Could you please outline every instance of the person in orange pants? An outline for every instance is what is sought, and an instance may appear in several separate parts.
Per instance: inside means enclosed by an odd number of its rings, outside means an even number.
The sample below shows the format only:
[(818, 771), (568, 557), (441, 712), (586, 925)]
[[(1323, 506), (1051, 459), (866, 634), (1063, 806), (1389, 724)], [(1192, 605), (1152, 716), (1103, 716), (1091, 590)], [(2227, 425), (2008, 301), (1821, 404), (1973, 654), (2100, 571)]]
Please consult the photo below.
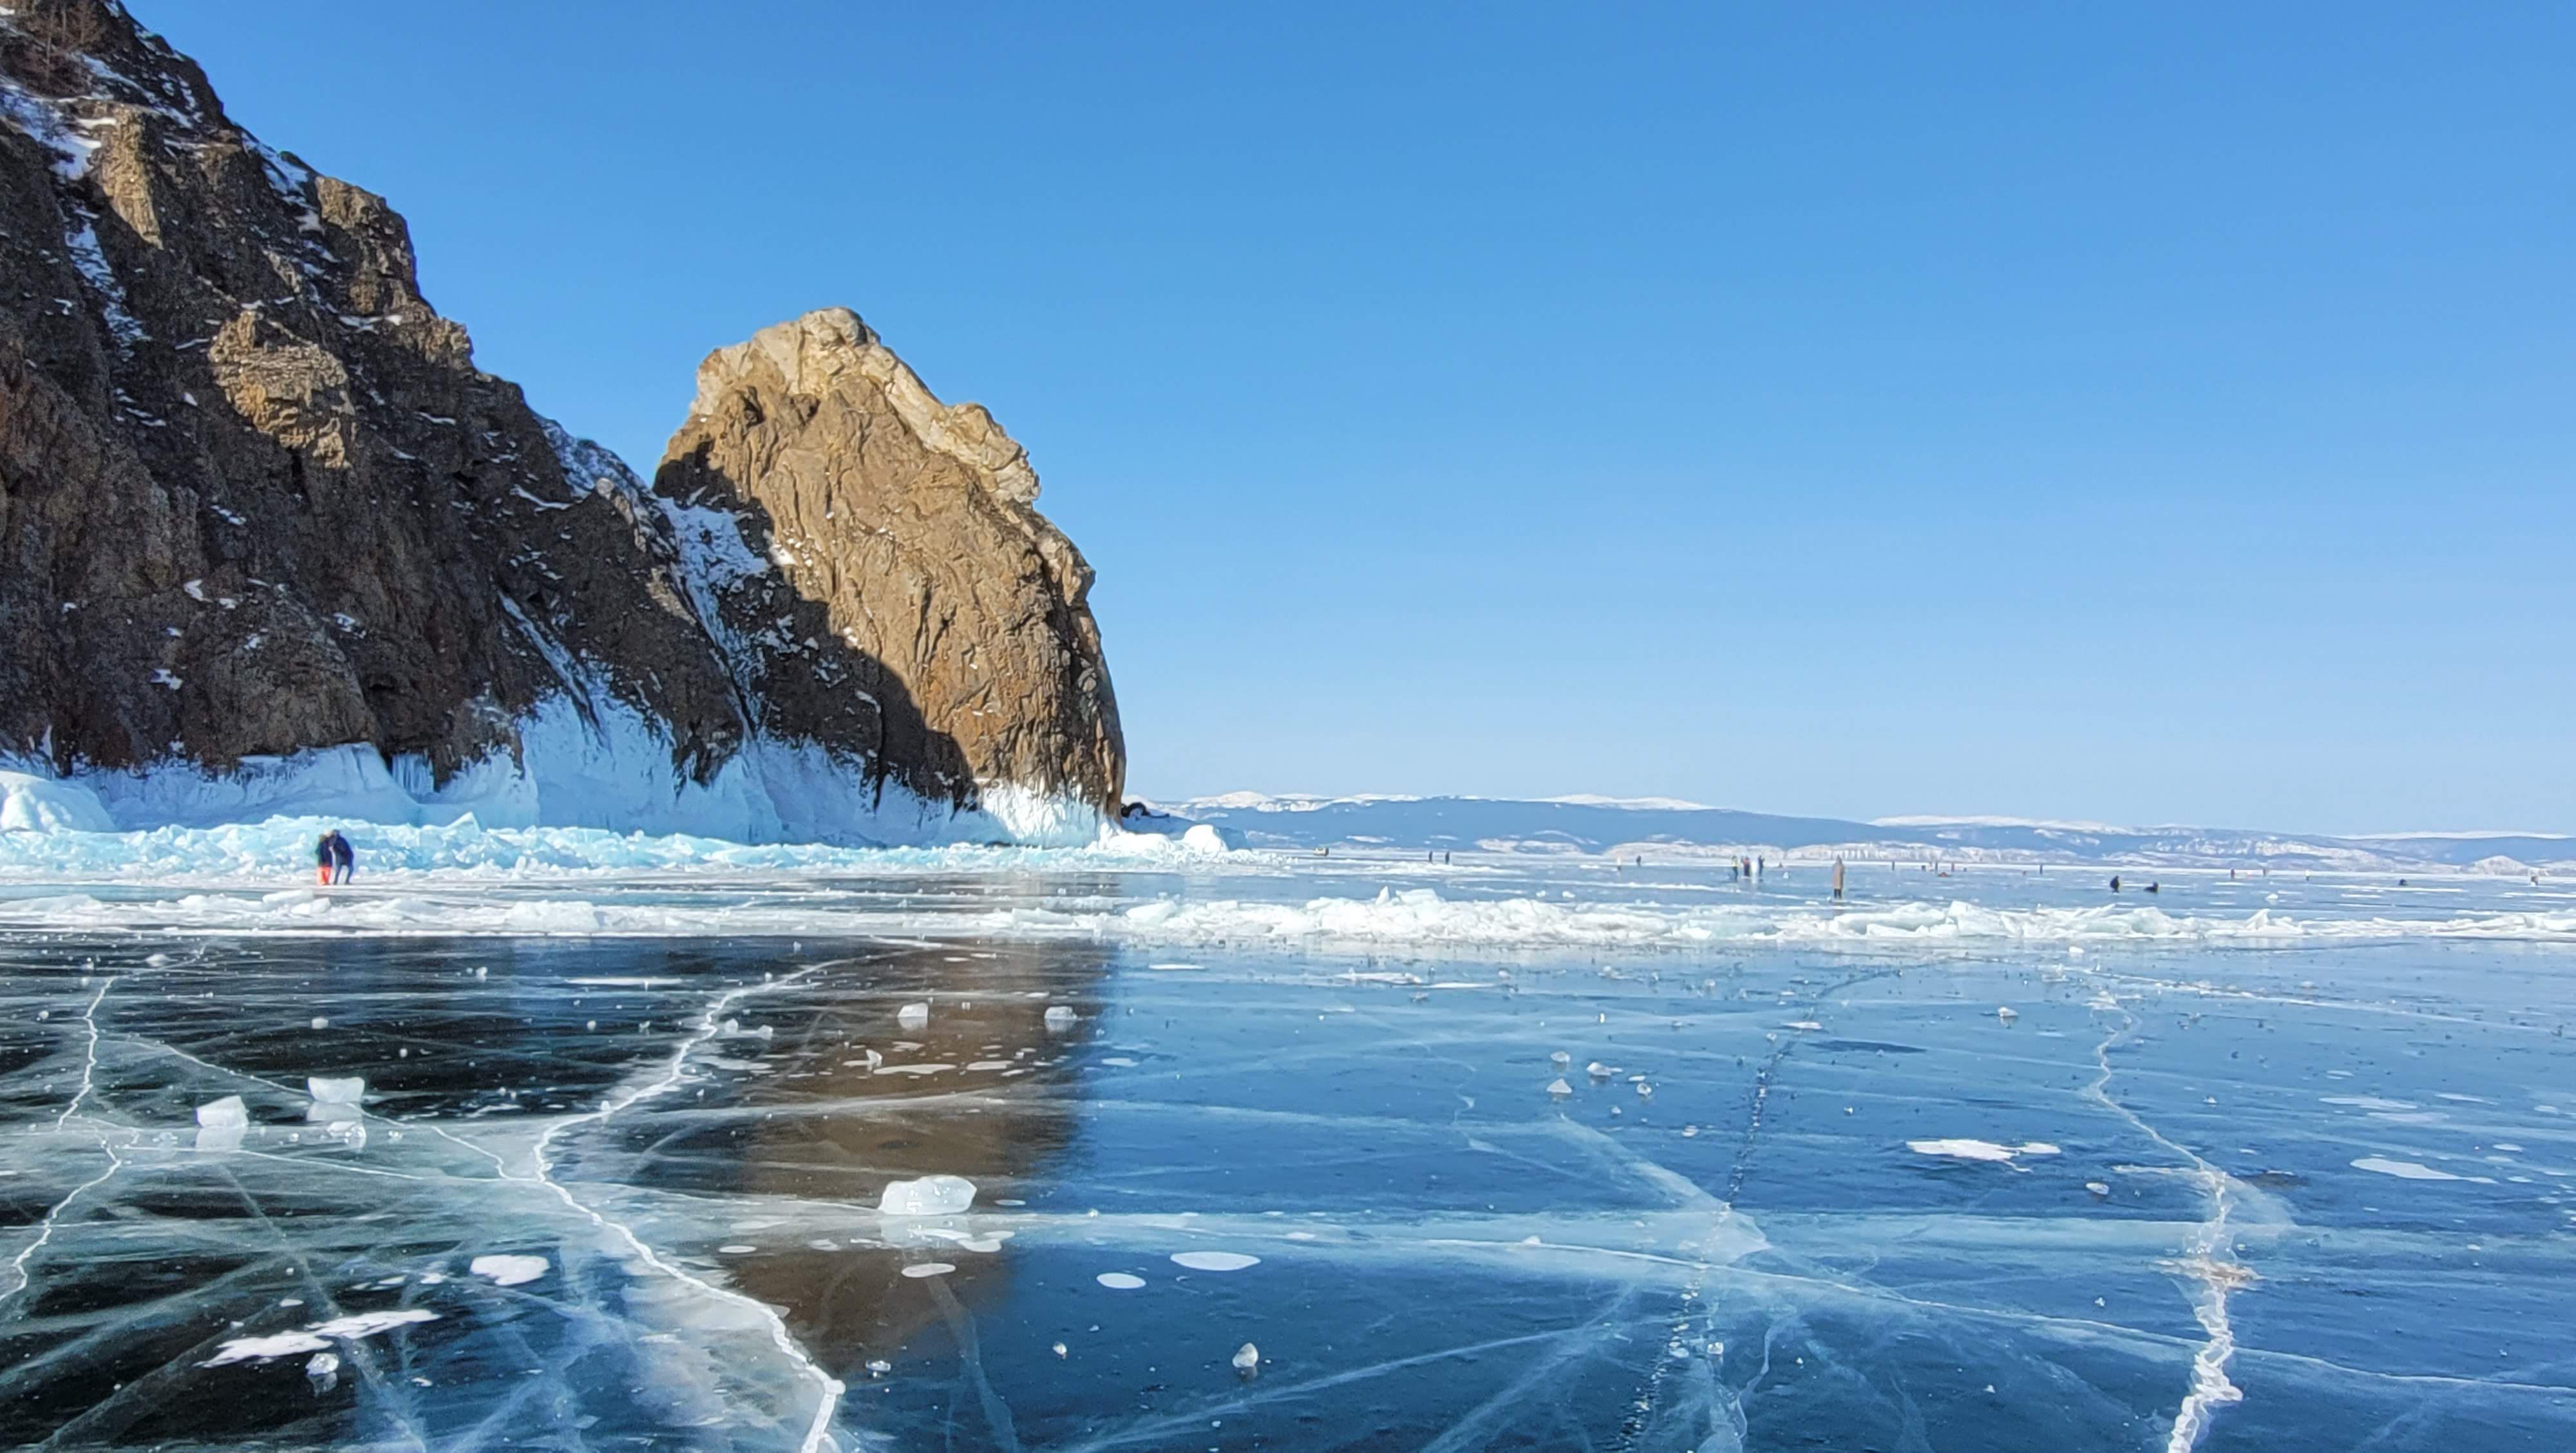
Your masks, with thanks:
[(332, 883), (333, 867), (333, 855), (330, 837), (327, 833), (318, 839), (315, 847), (318, 885), (328, 886)]

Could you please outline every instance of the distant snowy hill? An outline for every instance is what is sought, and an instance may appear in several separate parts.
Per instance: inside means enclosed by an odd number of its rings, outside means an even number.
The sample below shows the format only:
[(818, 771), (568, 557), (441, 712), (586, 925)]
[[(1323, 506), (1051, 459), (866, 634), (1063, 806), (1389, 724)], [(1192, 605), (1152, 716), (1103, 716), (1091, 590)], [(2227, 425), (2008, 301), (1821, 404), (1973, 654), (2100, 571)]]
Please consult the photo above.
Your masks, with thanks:
[(2372, 871), (2418, 867), (2515, 874), (2538, 868), (2576, 869), (2576, 839), (2535, 835), (2429, 834), (2346, 838), (2226, 828), (2148, 827), (1990, 817), (1893, 817), (1870, 822), (1756, 813), (1663, 799), (1626, 800), (1588, 796), (1535, 800), (1446, 797), (1269, 795), (1241, 792), (1155, 804), (1176, 817), (1216, 825), (1250, 847), (1599, 854), (1733, 855), (1737, 851), (1809, 858), (1838, 853), (1854, 858), (1943, 859), (1956, 862), (2072, 862), (2148, 866), (2245, 866)]

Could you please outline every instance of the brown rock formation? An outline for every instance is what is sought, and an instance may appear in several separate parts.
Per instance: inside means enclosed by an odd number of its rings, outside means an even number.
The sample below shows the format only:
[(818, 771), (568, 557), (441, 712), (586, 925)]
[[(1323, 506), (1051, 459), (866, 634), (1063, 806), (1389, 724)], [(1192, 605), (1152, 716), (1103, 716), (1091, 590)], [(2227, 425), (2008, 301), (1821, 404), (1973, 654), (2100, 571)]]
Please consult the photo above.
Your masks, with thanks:
[[(190, 763), (223, 773), (245, 758), (357, 743), (424, 763), (436, 783), (500, 753), (527, 764), (522, 729), (546, 702), (569, 702), (585, 723), (640, 719), (667, 760), (618, 763), (666, 798), (699, 790), (764, 801), (798, 791), (820, 759), (880, 793), (888, 780), (960, 807), (1007, 783), (1115, 809), (1122, 751), (1079, 554), (1028, 507), (1036, 486), (1023, 458), (977, 408), (944, 409), (846, 313), (838, 352), (817, 340), (799, 372), (762, 340), (717, 355), (657, 492), (531, 412), (516, 386), (476, 369), (466, 332), (420, 298), (406, 225), (379, 197), (311, 170), (232, 125), (199, 70), (107, 0), (20, 0), (0, 16), (0, 688), (0, 757), (46, 758), (61, 772)], [(764, 741), (798, 749), (797, 783), (758, 783)]]
[[(818, 636), (856, 652), (861, 686), (880, 697), (890, 685), (908, 695), (911, 711), (885, 717), (887, 756), (964, 779), (1009, 782), (1114, 808), (1123, 782), (1123, 744), (1096, 625), (1085, 601), (1093, 572), (1070, 541), (1033, 508), (1039, 485), (1025, 453), (979, 405), (943, 406), (853, 312), (829, 308), (761, 331), (747, 342), (714, 352), (700, 367), (695, 405), (667, 449), (653, 487), (671, 501), (740, 499), (744, 531), (780, 568), (721, 596), (720, 615), (739, 633), (798, 609), (820, 620)], [(766, 723), (800, 736), (824, 731), (837, 706), (810, 671), (768, 672), (745, 689), (767, 705)], [(936, 779), (914, 783), (925, 795), (944, 789)]]

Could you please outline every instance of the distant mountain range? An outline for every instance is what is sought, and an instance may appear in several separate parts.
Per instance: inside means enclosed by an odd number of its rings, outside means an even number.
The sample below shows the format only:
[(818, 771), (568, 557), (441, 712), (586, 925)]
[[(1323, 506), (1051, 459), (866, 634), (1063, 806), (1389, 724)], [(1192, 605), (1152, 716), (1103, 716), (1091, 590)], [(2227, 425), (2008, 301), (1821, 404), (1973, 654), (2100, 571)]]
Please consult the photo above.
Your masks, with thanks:
[(1811, 859), (1836, 852), (1851, 858), (2013, 863), (2068, 862), (2171, 867), (2273, 867), (2358, 871), (2429, 869), (2520, 875), (2536, 870), (2576, 871), (2576, 838), (2528, 834), (2437, 833), (2351, 837), (2185, 826), (2135, 827), (1994, 817), (1891, 817), (1872, 822), (1755, 813), (1665, 799), (1424, 797), (1268, 795), (1244, 792), (1154, 804), (1157, 811), (1217, 826), (1248, 847), (1305, 848), (1342, 846), (1392, 850), (1634, 855), (1640, 853), (1731, 858), (1737, 851)]

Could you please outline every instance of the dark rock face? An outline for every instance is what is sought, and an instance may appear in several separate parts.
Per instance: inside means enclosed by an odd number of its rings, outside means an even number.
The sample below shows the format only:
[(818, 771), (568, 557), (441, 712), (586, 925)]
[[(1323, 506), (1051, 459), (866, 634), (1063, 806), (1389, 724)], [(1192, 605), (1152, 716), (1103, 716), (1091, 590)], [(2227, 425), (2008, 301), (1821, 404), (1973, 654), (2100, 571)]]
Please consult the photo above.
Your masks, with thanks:
[[(751, 372), (681, 431), (657, 491), (531, 412), (516, 386), (475, 368), (466, 331), (421, 300), (406, 225), (381, 199), (272, 150), (230, 123), (199, 70), (107, 0), (20, 0), (0, 21), (0, 582), (0, 755), (48, 758), (56, 770), (144, 768), (180, 759), (222, 773), (246, 758), (355, 743), (426, 763), (435, 781), (524, 746), (521, 727), (548, 700), (634, 715), (668, 743), (668, 791), (713, 783), (765, 741), (789, 743), (858, 777), (965, 808), (1005, 784), (1114, 810), (1124, 757), (1079, 555), (1022, 498), (935, 444), (786, 424), (803, 407), (835, 421), (874, 405)], [(925, 625), (910, 633), (873, 627), (898, 607)], [(765, 399), (766, 423), (748, 423), (735, 398)], [(982, 413), (942, 410), (962, 438)]]

